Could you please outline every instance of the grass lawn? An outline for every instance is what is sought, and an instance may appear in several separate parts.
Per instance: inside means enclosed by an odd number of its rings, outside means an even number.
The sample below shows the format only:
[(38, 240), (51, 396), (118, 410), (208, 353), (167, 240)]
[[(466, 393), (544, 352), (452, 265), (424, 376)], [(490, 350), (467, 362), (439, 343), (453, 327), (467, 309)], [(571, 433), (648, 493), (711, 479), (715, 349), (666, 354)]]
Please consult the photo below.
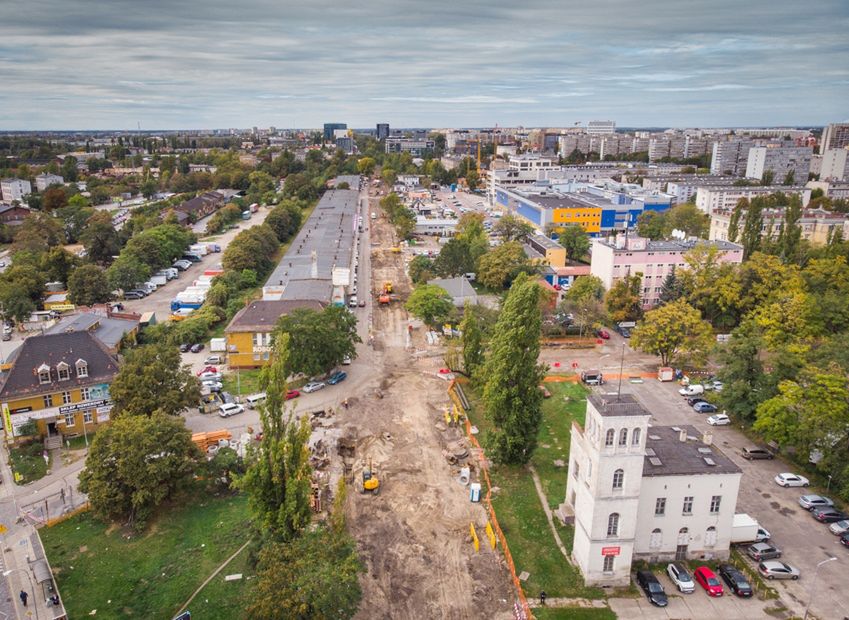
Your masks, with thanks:
[(261, 369), (243, 369), (241, 370), (227, 373), (223, 375), (222, 381), (224, 390), (236, 396), (239, 393), (244, 396), (260, 392), (259, 379)]
[[(86, 448), (86, 436), (81, 434), (77, 436), (65, 439), (63, 443), (63, 448), (74, 450), (78, 450)], [(88, 445), (91, 445), (96, 432), (87, 432)]]
[[(202, 618), (206, 620), (228, 620), (235, 618), (244, 617), (245, 599), (252, 583), (253, 571), (247, 566), (248, 551), (247, 547), (211, 581), (196, 597), (189, 607), (194, 617)], [(226, 575), (242, 574), (242, 579), (235, 581), (225, 581)]]
[[(556, 545), (529, 471), (525, 467), (495, 466), (490, 473), (493, 486), (500, 488), (493, 498), (493, 506), (502, 529), (507, 539), (517, 572), (527, 571), (530, 576), (523, 586), (527, 596), (535, 597), (543, 590), (550, 597), (566, 597), (605, 598), (602, 589), (585, 587), (580, 572), (565, 559)], [(538, 446), (532, 461), (539, 475), (550, 505), (556, 508), (565, 496), (570, 430), (573, 417), (583, 423), (585, 390), (582, 386), (565, 383), (545, 384), (553, 397), (544, 401)], [(466, 393), (472, 403), (471, 420), (481, 431), (478, 439), (484, 439), (491, 425), (484, 416), (480, 402), (473, 390), (467, 389)], [(571, 546), (572, 535), (571, 528), (557, 526), (564, 544)], [(564, 464), (561, 468), (554, 464), (554, 460), (562, 460)], [(571, 612), (584, 610), (562, 610)]]
[(39, 479), (45, 476), (49, 468), (48, 464), (43, 457), (43, 444), (39, 441), (31, 443), (9, 448), (12, 471), (20, 475), (16, 479), (16, 483), (22, 485)]
[(540, 620), (616, 620), (617, 616), (610, 608), (549, 608), (536, 607), (532, 609), (535, 619)]
[[(98, 618), (170, 618), (206, 578), (247, 540), (248, 504), (243, 495), (223, 498), (204, 498), (164, 512), (143, 534), (127, 539), (121, 529), (98, 521), (88, 512), (50, 528), (43, 528), (40, 533), (70, 618), (86, 617), (96, 608)], [(229, 567), (222, 572), (230, 575)]]

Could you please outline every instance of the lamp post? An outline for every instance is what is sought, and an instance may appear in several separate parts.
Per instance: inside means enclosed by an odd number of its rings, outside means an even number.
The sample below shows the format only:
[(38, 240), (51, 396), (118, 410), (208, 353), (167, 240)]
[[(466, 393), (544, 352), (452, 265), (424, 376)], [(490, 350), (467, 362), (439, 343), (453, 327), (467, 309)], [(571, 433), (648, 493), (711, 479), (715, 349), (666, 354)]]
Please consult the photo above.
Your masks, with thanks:
[(817, 581), (818, 575), (819, 570), (821, 566), (829, 562), (833, 561), (837, 559), (836, 557), (830, 557), (818, 563), (816, 566), (814, 577), (811, 587), (810, 591), (808, 604), (806, 606), (804, 615), (802, 620), (807, 620), (809, 608), (811, 604), (815, 589)]
[(8, 577), (12, 572), (20, 572), (24, 573), (27, 577), (30, 586), (33, 602), (33, 606), (35, 609), (35, 615), (37, 620), (39, 618), (38, 611), (38, 603), (36, 599), (36, 592), (33, 583), (32, 579), (28, 571), (18, 568), (11, 569), (7, 569), (2, 573), (4, 577)]

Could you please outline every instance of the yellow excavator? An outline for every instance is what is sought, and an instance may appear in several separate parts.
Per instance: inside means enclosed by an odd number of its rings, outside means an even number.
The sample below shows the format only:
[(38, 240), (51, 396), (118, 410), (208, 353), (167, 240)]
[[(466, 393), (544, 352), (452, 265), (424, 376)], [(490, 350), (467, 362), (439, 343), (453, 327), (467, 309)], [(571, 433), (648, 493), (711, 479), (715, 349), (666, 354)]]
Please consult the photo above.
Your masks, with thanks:
[(364, 467), (362, 474), (362, 488), (361, 492), (364, 494), (370, 492), (375, 495), (379, 495), (380, 486), (380, 482), (374, 469), (371, 458), (369, 458), (368, 465)]

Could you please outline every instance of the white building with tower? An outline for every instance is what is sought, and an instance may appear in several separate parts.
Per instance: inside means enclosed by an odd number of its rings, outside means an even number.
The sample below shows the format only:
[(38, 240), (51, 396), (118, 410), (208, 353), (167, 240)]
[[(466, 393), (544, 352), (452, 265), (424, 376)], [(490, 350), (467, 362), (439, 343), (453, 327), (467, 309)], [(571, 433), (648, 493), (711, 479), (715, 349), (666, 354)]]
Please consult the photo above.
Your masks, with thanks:
[(587, 585), (628, 585), (632, 560), (642, 559), (654, 562), (678, 559), (723, 559), (729, 556), (733, 520), (742, 471), (713, 444), (710, 432), (703, 435), (692, 426), (649, 426), (651, 415), (631, 394), (592, 394), (588, 397), (585, 426), (573, 422), (566, 499), (558, 512), (563, 519), (574, 524), (573, 560), (582, 572)]

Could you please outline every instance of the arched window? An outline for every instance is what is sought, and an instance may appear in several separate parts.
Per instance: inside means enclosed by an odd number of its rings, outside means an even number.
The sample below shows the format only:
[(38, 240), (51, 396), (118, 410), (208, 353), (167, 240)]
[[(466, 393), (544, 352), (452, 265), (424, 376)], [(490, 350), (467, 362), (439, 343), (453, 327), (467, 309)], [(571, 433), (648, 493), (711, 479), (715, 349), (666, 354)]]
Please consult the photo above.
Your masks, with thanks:
[(632, 445), (634, 446), (638, 446), (640, 445), (641, 437), (641, 429), (639, 428), (635, 428), (632, 432)]
[(705, 536), (705, 541), (704, 543), (706, 547), (711, 547), (715, 546), (717, 538), (717, 534), (715, 526), (709, 526), (706, 531)]
[(624, 470), (620, 469), (616, 469), (613, 475), (613, 479), (612, 488), (615, 490), (620, 490), (623, 488), (624, 480)]
[(609, 429), (606, 434), (605, 445), (606, 446), (613, 446), (614, 442), (615, 432), (613, 429)]
[(614, 537), (614, 538), (618, 536), (619, 522), (619, 513), (611, 513), (608, 519), (607, 536), (610, 537)]
[(653, 549), (659, 549), (662, 545), (662, 532), (660, 528), (655, 528), (651, 533), (649, 546)]
[(620, 432), (619, 441), (619, 446), (626, 446), (627, 444), (627, 440), (628, 432), (627, 428), (623, 428)]
[(688, 528), (684, 527), (679, 530), (678, 539), (678, 545), (687, 545), (689, 542), (689, 535)]

